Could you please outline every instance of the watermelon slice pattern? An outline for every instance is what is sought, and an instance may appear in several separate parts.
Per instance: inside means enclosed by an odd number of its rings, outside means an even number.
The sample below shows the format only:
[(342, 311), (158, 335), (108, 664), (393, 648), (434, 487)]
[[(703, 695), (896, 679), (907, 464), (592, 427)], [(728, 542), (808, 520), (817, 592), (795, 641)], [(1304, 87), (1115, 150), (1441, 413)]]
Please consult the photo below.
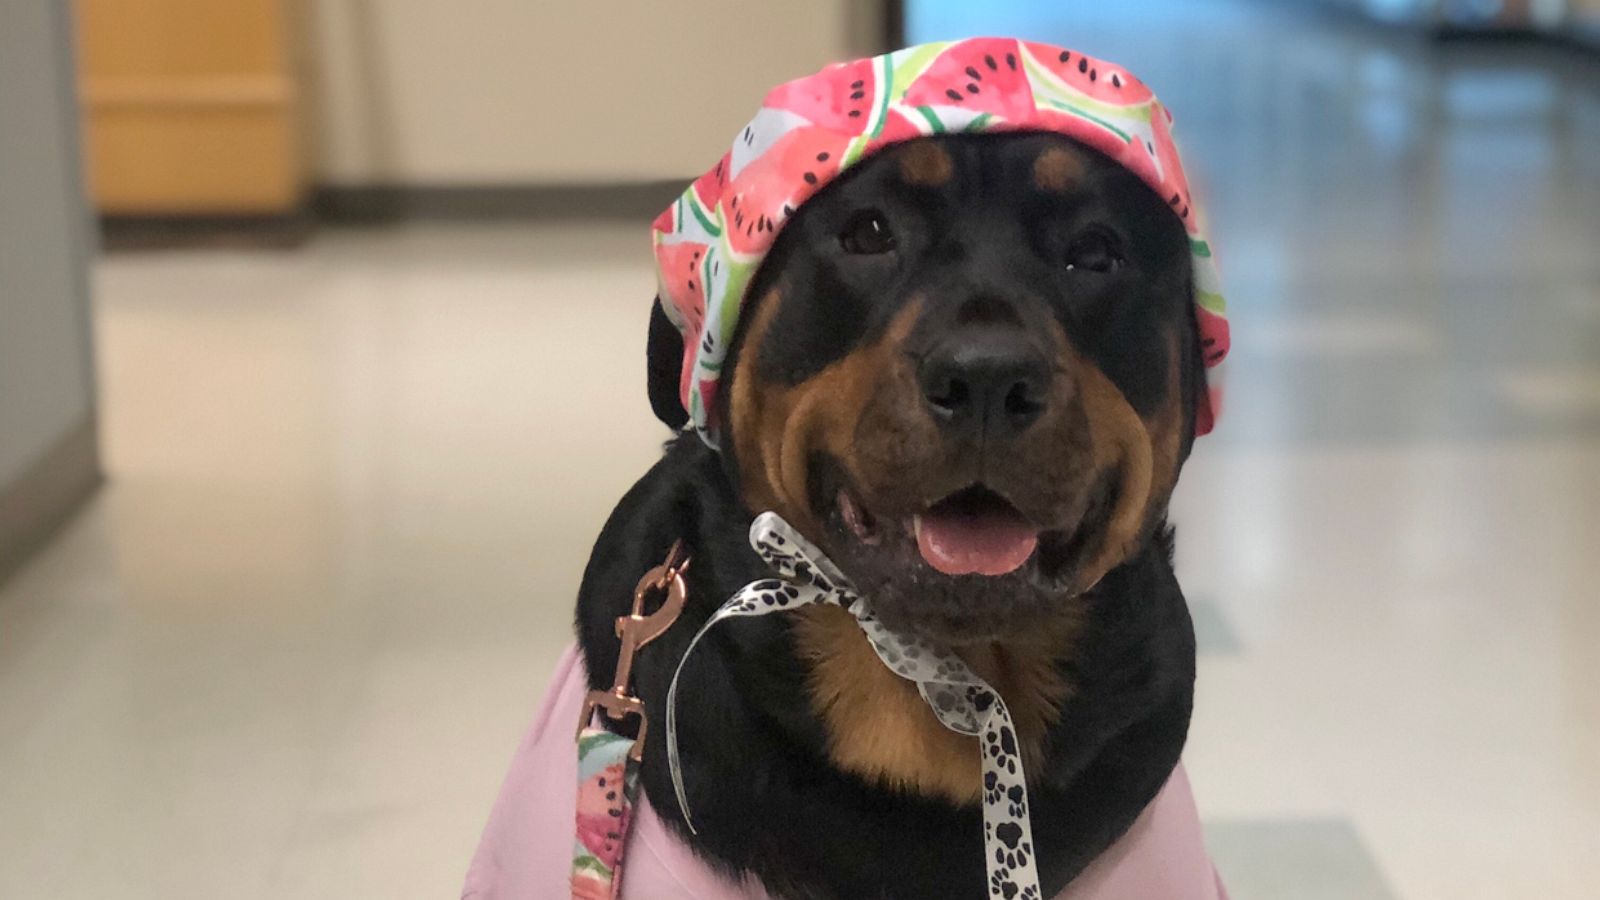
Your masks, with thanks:
[[(923, 136), (954, 132), (1051, 131), (1079, 140), (1127, 167), (1164, 199), (1189, 230), (1196, 279), (1196, 319), (1207, 367), (1221, 363), (1229, 348), (1229, 328), (1213, 257), (1171, 134), (1171, 116), (1146, 85), (1115, 64), (1063, 48), (1001, 37), (918, 45), (881, 56), (833, 65), (775, 88), (726, 154), (655, 221), (653, 229), (659, 289), (665, 313), (684, 334), (685, 356), (680, 387), (682, 401), (701, 437), (714, 444), (716, 395), (727, 347), (733, 338), (747, 283), (785, 222), (802, 203), (847, 168), (885, 146)], [(1196, 432), (1206, 434), (1218, 409), (1215, 372), (1196, 414)]]

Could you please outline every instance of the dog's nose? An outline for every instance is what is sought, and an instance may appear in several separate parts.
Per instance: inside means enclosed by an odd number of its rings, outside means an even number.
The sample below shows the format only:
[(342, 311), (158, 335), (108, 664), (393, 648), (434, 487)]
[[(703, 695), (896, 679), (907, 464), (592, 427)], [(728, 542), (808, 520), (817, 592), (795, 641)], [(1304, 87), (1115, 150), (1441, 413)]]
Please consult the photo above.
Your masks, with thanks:
[(1014, 437), (1032, 425), (1046, 409), (1051, 372), (1050, 361), (1018, 327), (966, 327), (938, 345), (922, 359), (918, 372), (923, 395), (935, 419), (950, 432), (994, 438)]

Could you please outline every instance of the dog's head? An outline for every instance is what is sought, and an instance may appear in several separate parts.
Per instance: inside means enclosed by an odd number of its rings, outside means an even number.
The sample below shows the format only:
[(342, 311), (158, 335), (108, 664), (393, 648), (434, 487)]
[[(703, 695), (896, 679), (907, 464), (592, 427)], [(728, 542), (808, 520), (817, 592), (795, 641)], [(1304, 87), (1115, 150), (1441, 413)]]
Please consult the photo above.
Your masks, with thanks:
[[(1005, 639), (1037, 628), (1144, 544), (1161, 520), (1192, 439), (1205, 376), (1196, 328), (1191, 247), (1178, 214), (1134, 173), (1078, 142), (1051, 133), (925, 137), (895, 145), (858, 164), (805, 202), (786, 223), (749, 287), (737, 334), (725, 358), (716, 415), (742, 497), (752, 511), (776, 510), (825, 549), (868, 597), (885, 623), (949, 643)], [(678, 397), (682, 342), (657, 305), (652, 324), (651, 394), (656, 410), (672, 425), (685, 421)]]

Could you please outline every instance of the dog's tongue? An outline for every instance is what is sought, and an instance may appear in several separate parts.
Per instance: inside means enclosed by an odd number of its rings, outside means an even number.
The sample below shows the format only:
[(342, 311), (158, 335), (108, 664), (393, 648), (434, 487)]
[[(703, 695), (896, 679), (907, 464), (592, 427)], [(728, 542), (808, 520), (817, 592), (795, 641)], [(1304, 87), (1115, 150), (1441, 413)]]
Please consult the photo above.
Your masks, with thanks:
[(1003, 575), (1018, 569), (1031, 555), (1038, 544), (1038, 533), (1016, 510), (1007, 506), (990, 506), (980, 509), (957, 509), (940, 503), (916, 518), (914, 524), (919, 550), (927, 563), (940, 572), (951, 575), (974, 574), (989, 576)]

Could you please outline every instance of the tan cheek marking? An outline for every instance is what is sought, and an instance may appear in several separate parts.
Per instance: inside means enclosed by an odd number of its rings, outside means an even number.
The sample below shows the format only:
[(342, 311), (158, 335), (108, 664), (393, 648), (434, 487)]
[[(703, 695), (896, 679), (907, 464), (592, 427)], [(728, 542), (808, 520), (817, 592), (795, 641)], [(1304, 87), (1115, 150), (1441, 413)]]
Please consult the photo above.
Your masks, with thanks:
[(880, 341), (851, 353), (798, 386), (788, 388), (762, 383), (755, 373), (755, 357), (772, 324), (779, 298), (776, 291), (765, 296), (749, 327), (736, 369), (730, 405), (732, 435), (742, 474), (743, 500), (752, 511), (776, 510), (803, 532), (816, 536), (820, 525), (809, 505), (807, 495), (808, 468), (811, 452), (824, 448), (850, 467), (855, 426), (875, 391), (880, 385), (921, 312), (921, 300), (913, 298), (894, 318)]
[(1086, 590), (1127, 557), (1143, 533), (1152, 484), (1153, 452), (1151, 438), (1145, 424), (1118, 389), (1098, 368), (1075, 352), (1071, 352), (1073, 372), (1088, 414), (1095, 471), (1118, 471), (1121, 477), (1118, 501), (1096, 557), (1083, 569), (1077, 588)]
[(1034, 161), (1033, 170), (1033, 178), (1037, 186), (1042, 190), (1054, 192), (1066, 191), (1082, 179), (1086, 171), (1086, 164), (1081, 156), (1063, 147), (1053, 146), (1042, 151)]
[[(777, 459), (766, 450), (770, 443), (767, 422), (782, 422), (787, 416), (788, 397), (785, 392), (762, 387), (755, 375), (755, 361), (782, 298), (780, 290), (774, 289), (762, 298), (747, 332), (735, 370), (730, 405), (730, 429), (741, 468), (745, 469), (745, 501), (754, 509), (775, 509), (776, 498), (769, 487), (777, 481)], [(763, 477), (751, 477), (758, 473)]]
[(1166, 343), (1168, 380), (1164, 403), (1145, 421), (1153, 450), (1153, 473), (1151, 493), (1152, 502), (1163, 503), (1169, 498), (1177, 480), (1178, 458), (1181, 446), (1181, 428), (1183, 419), (1181, 407), (1182, 383), (1180, 364), (1180, 341), (1177, 333), (1169, 333)]
[(954, 175), (954, 163), (943, 148), (928, 140), (910, 142), (896, 153), (902, 179), (908, 184), (931, 187), (937, 187), (948, 183)]

